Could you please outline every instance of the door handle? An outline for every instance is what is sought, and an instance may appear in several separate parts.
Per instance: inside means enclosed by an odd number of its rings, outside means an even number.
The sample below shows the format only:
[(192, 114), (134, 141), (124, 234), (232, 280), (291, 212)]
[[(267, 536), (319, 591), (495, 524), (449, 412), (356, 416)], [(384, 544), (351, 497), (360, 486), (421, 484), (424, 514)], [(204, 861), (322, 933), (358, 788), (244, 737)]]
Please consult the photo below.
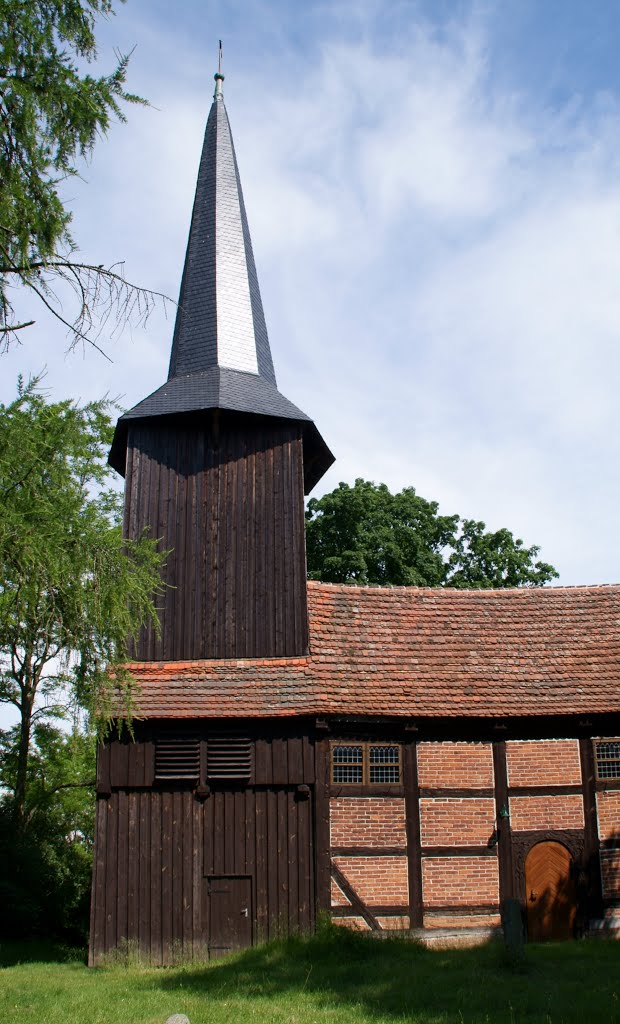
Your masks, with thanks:
[(248, 908), (246, 907), (247, 908), (243, 908), (240, 915), (246, 918), (248, 917)]
[(530, 892), (530, 894), (529, 898), (531, 902), (535, 902), (538, 897), (538, 893), (532, 889)]

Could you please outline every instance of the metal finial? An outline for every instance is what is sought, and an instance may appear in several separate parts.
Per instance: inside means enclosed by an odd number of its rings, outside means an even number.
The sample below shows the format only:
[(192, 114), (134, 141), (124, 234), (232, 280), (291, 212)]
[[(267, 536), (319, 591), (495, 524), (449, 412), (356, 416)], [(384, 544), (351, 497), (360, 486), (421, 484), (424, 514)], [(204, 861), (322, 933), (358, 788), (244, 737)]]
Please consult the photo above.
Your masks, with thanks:
[(214, 95), (214, 99), (223, 98), (222, 83), (224, 80), (224, 76), (222, 73), (222, 41), (219, 39), (219, 47), (218, 70), (214, 77), (216, 82)]

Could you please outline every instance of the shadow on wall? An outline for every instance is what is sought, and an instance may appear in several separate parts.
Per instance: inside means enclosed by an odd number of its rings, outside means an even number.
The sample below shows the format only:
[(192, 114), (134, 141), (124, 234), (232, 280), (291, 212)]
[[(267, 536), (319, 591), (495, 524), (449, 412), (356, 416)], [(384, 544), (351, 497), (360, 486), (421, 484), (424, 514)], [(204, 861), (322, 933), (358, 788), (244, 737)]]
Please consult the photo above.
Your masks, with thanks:
[(578, 915), (578, 899), (577, 895), (578, 885), (577, 869), (573, 866), (569, 875), (554, 886), (547, 886), (542, 891), (527, 891), (525, 910), (528, 942), (561, 941), (578, 937), (584, 933), (585, 927), (582, 915)]
[(605, 844), (600, 855), (603, 897), (607, 897), (602, 906), (600, 916), (601, 924), (599, 930), (601, 934), (614, 932), (615, 937), (620, 937), (620, 828), (608, 834), (604, 839)]

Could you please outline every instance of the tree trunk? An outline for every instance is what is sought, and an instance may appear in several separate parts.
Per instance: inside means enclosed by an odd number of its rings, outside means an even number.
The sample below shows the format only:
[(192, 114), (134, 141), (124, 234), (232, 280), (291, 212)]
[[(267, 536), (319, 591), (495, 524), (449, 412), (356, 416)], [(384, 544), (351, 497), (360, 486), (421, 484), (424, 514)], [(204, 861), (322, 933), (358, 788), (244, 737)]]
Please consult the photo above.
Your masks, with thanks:
[(22, 827), (25, 817), (28, 761), (29, 756), (33, 713), (36, 687), (33, 683), (22, 683), (21, 715), (16, 776), (14, 812), (18, 827)]

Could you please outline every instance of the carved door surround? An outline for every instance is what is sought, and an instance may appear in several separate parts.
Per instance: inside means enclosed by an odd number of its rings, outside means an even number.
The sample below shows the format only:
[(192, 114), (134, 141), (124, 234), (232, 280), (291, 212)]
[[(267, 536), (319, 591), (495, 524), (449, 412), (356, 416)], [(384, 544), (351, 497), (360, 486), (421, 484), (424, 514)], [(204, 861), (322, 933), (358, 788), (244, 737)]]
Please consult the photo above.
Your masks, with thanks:
[(529, 895), (526, 890), (526, 860), (531, 849), (541, 843), (558, 843), (566, 848), (572, 858), (577, 909), (574, 929), (576, 936), (583, 931), (588, 914), (587, 901), (588, 884), (587, 869), (587, 859), (585, 853), (585, 835), (583, 829), (568, 829), (564, 830), (542, 830), (522, 832), (513, 832), (511, 836), (513, 855), (515, 894), (526, 913)]

